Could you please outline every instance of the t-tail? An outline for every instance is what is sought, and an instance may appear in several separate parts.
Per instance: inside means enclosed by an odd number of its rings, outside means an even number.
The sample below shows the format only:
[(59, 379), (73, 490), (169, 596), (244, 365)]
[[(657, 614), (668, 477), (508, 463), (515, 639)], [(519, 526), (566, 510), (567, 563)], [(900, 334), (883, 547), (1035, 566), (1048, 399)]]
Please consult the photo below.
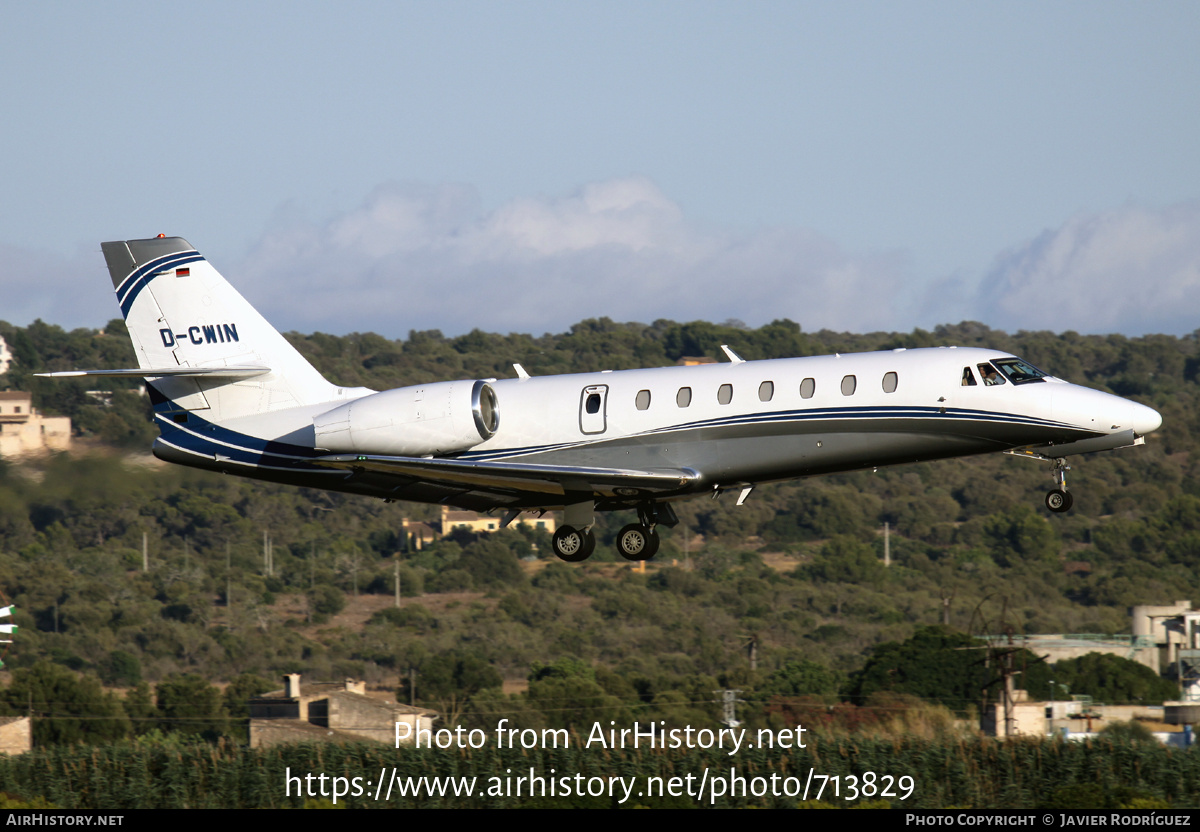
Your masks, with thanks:
[(161, 236), (157, 238), (102, 243), (102, 249), (138, 361), (138, 369), (86, 371), (46, 374), (59, 377), (85, 375), (146, 377), (159, 416), (192, 412), (206, 421), (217, 423), (246, 416), (338, 400), (340, 390), (329, 382), (224, 279), (208, 261), (183, 238)]

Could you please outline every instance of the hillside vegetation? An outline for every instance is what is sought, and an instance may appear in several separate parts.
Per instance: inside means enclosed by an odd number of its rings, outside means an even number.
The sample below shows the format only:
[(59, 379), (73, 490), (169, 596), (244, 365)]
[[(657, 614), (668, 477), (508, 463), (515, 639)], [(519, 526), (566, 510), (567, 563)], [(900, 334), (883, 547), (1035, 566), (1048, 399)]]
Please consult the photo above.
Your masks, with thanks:
[[(551, 336), (414, 332), (400, 342), (369, 334), (288, 336), (331, 381), (380, 389), (433, 380), (511, 375), (514, 361), (536, 375), (671, 364), (682, 355), (715, 355), (727, 343), (747, 359), (949, 344), (1007, 349), (1059, 377), (1143, 401), (1163, 413), (1163, 428), (1139, 448), (1075, 459), (1070, 482), (1077, 504), (1068, 515), (1048, 515), (1041, 503), (1051, 481), (1048, 465), (998, 455), (762, 486), (742, 508), (729, 499), (680, 503), (681, 526), (664, 532), (663, 549), (644, 574), (612, 560), (611, 536), (633, 516), (601, 516), (597, 554), (586, 564), (551, 563), (545, 534), (522, 529), (479, 538), (461, 535), (412, 552), (400, 532), (401, 518), (432, 519), (434, 508), (283, 487), (158, 465), (143, 456), (155, 433), (135, 384), (113, 381), (108, 405), (88, 395), (85, 381), (34, 379), (35, 371), (133, 365), (123, 323), (70, 332), (39, 322), (23, 328), (0, 324), (17, 360), (0, 386), (33, 390), (38, 408), (71, 416), (88, 451), (0, 469), (0, 589), (18, 608), (19, 635), (7, 658), (12, 680), (3, 697), (9, 712), (64, 713), (65, 702), (102, 702), (131, 721), (80, 721), (78, 731), (39, 736), (44, 742), (117, 737), (191, 724), (210, 736), (233, 731), (238, 703), (289, 671), (324, 680), (358, 676), (466, 722), (493, 723), (499, 714), (525, 724), (558, 726), (619, 717), (695, 724), (715, 718), (714, 689), (742, 689), (739, 717), (766, 724), (800, 703), (850, 701), (876, 715), (910, 707), (895, 696), (930, 696), (868, 673), (901, 645), (989, 632), (1128, 632), (1128, 606), (1200, 598), (1200, 494), (1196, 450), (1200, 357), (1196, 336), (1104, 337), (1039, 332), (1010, 335), (970, 323), (907, 334), (804, 333), (789, 320), (758, 328), (700, 323), (617, 324), (601, 318)], [(979, 706), (991, 681), (966, 670), (963, 684), (936, 699), (960, 715)], [(890, 524), (892, 567), (882, 566), (884, 522)], [(392, 608), (397, 559), (404, 601)], [(109, 700), (99, 684), (132, 691)], [(233, 683), (234, 696), (217, 695), (216, 683)], [(269, 572), (264, 556), (264, 534), (274, 554)], [(141, 568), (144, 535), (150, 568)]]

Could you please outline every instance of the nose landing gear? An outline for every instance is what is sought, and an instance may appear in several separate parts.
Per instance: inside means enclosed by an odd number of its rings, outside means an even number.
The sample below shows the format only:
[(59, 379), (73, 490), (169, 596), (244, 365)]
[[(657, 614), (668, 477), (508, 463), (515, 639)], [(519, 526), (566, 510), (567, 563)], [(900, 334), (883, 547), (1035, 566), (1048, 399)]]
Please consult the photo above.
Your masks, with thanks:
[(1066, 472), (1070, 470), (1065, 459), (1060, 457), (1054, 460), (1054, 476), (1058, 484), (1057, 489), (1047, 492), (1045, 499), (1046, 507), (1051, 511), (1057, 513), (1065, 513), (1073, 507), (1073, 496), (1067, 491), (1066, 482)]

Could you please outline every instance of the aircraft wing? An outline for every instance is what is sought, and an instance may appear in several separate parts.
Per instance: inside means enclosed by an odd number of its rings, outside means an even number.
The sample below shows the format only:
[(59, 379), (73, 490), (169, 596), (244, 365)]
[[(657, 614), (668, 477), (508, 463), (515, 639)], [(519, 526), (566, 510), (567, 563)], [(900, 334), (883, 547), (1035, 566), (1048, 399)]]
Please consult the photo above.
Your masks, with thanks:
[(702, 476), (690, 468), (640, 470), (535, 464), (495, 461), (467, 461), (451, 459), (350, 454), (319, 457), (311, 461), (317, 465), (354, 471), (358, 470), (485, 492), (512, 495), (544, 494), (553, 497), (584, 493), (621, 497), (634, 497), (644, 493), (675, 492), (695, 484)]

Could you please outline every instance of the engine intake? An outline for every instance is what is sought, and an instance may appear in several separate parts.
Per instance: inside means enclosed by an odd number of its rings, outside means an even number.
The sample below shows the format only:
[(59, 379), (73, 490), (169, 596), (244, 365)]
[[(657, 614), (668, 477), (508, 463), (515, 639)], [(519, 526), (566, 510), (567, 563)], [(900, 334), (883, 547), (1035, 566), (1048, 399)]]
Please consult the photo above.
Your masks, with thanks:
[(313, 418), (316, 446), (330, 451), (415, 456), (438, 455), (466, 450), (492, 437), (498, 428), (499, 410), (495, 390), (483, 380), (467, 380), (411, 386), (377, 393), (352, 401)]

